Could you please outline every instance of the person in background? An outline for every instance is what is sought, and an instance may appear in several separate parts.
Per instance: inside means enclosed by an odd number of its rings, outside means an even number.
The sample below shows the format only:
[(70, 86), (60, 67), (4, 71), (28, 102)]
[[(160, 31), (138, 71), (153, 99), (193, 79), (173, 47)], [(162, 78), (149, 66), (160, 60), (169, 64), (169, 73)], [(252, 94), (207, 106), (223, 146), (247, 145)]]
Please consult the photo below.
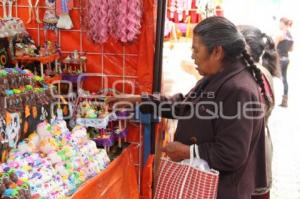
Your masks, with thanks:
[(271, 37), (261, 32), (261, 30), (253, 26), (242, 25), (237, 27), (245, 38), (246, 43), (248, 47), (248, 51), (252, 57), (258, 67), (262, 71), (264, 78), (264, 82), (266, 86), (268, 96), (271, 102), (264, 108), (266, 109), (265, 122), (266, 127), (265, 132), (265, 142), (266, 156), (267, 178), (267, 187), (257, 187), (251, 199), (270, 199), (270, 191), (272, 183), (272, 142), (268, 125), (268, 120), (274, 107), (275, 101), (274, 94), (273, 81), (272, 77), (280, 77), (280, 71), (278, 61), (278, 55), (276, 51), (275, 44)]
[(282, 100), (280, 106), (285, 107), (289, 106), (288, 105), (288, 89), (287, 72), (288, 66), (290, 62), (289, 57), (289, 52), (292, 51), (293, 45), (293, 38), (289, 30), (290, 29), (292, 25), (292, 21), (284, 17), (280, 19), (280, 31), (278, 35), (276, 36), (275, 41), (278, 53), (280, 57), (280, 64), (282, 76), (283, 85), (284, 89)]
[[(187, 95), (177, 94), (171, 97), (151, 94), (119, 96), (115, 99), (111, 98), (109, 102), (117, 101), (139, 102), (141, 111), (145, 112), (150, 102), (155, 104), (147, 110), (157, 109), (161, 112), (160, 116), (167, 118), (179, 119), (175, 135), (174, 141), (166, 145), (163, 150), (172, 161), (181, 161), (190, 158), (190, 145), (198, 144), (200, 157), (208, 162), (209, 166), (220, 172), (217, 199), (249, 199), (254, 192), (256, 187), (267, 187), (265, 151), (265, 131), (264, 116), (265, 112), (261, 105), (263, 103), (269, 103), (261, 72), (256, 66), (253, 60), (246, 50), (244, 38), (233, 23), (222, 17), (209, 17), (199, 23), (194, 29), (193, 33), (192, 55), (200, 75), (204, 76)], [(249, 112), (242, 108), (250, 108)]]

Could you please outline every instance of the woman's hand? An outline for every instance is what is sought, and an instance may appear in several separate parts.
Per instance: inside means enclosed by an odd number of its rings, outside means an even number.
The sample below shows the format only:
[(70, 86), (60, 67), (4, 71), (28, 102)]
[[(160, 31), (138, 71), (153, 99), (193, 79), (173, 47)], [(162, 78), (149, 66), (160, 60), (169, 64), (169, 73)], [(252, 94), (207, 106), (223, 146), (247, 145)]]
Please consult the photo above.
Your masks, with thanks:
[(114, 103), (121, 102), (136, 103), (140, 103), (141, 101), (141, 97), (140, 95), (126, 94), (122, 94), (120, 95), (114, 96), (110, 96), (106, 98), (107, 103)]
[(183, 144), (179, 142), (172, 142), (168, 144), (161, 150), (166, 153), (168, 157), (170, 157), (171, 160), (176, 162), (181, 161), (185, 159), (189, 159), (190, 157), (190, 147), (187, 145)]

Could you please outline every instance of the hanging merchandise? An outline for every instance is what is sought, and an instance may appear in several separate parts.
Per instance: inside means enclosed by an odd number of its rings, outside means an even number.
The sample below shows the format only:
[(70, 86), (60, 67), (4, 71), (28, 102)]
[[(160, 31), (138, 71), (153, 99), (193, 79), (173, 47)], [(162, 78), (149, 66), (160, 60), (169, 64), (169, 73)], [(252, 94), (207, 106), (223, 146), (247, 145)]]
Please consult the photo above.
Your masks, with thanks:
[(74, 5), (73, 0), (57, 0), (56, 3), (56, 13), (59, 17), (57, 24), (57, 28), (65, 29), (69, 29), (73, 28), (73, 24), (69, 14), (70, 10), (72, 9)]
[(113, 36), (123, 43), (130, 42), (134, 41), (137, 37), (140, 32), (141, 27), (142, 11), (142, 4), (141, 0), (114, 0), (108, 3), (106, 0), (91, 0), (82, 3), (83, 9), (82, 19), (83, 25), (87, 32), (87, 35), (96, 43), (102, 43), (106, 42), (109, 36)]
[[(132, 42), (137, 36), (140, 32), (142, 15), (142, 4), (140, 0), (120, 0), (122, 1), (118, 4), (117, 11), (117, 35), (117, 39), (124, 43), (128, 42)], [(128, 12), (125, 11), (128, 10)]]
[(213, 0), (196, 0), (197, 13), (202, 15), (203, 16), (207, 17), (214, 16), (215, 14), (215, 5)]
[(173, 19), (175, 15), (176, 7), (176, 0), (171, 0), (170, 3), (170, 8), (169, 6), (170, 14), (170, 18)]
[(183, 3), (184, 1), (183, 8), (185, 12), (187, 16), (188, 15), (190, 10), (192, 9), (192, 0), (184, 0)]
[(57, 19), (55, 12), (55, 0), (46, 0), (46, 10), (43, 21), (44, 23), (44, 28), (47, 30), (56, 30), (56, 25), (58, 20)]
[[(12, 17), (12, 11), (13, 3), (16, 1), (14, 0), (2, 0), (3, 14), (3, 18), (6, 19), (6, 18), (11, 19)], [(8, 13), (7, 15), (6, 5), (8, 5)]]
[(112, 37), (116, 38), (117, 24), (117, 14), (116, 10), (118, 5), (118, 0), (110, 0), (110, 3), (108, 11), (108, 25), (109, 33)]
[(180, 21), (184, 20), (184, 16), (190, 15), (189, 14), (190, 9), (191, 11), (192, 5), (192, 0), (171, 0), (170, 3), (170, 8), (169, 6), (170, 14), (170, 18), (173, 19), (174, 19), (176, 13), (178, 17), (178, 21)]
[(32, 0), (28, 0), (28, 4), (29, 8), (28, 6), (29, 15), (28, 15), (29, 17), (26, 23), (28, 24), (32, 22), (32, 15), (34, 15), (35, 15), (35, 17), (33, 16), (33, 20), (35, 18), (36, 22), (38, 23), (42, 23), (42, 22), (39, 17), (39, 7), (38, 9), (39, 0), (35, 0), (37, 1), (35, 3), (33, 7), (33, 3)]
[(128, 8), (129, 10), (127, 18), (128, 20), (127, 30), (127, 34), (126, 41), (121, 41), (124, 42), (131, 42), (136, 39), (137, 36), (140, 32), (141, 27), (142, 11), (142, 5), (141, 0), (129, 0), (128, 4)]
[(107, 1), (103, 0), (88, 0), (88, 1), (84, 10), (85, 12), (84, 19), (85, 17), (84, 22), (86, 23), (85, 27), (87, 31), (87, 35), (96, 43), (105, 43), (108, 38), (108, 16), (107, 12), (108, 8), (108, 4)]
[(183, 16), (184, 6), (184, 0), (177, 0), (176, 3), (177, 12), (178, 16), (178, 20), (181, 21), (183, 20)]
[(44, 33), (45, 41), (49, 40), (48, 39), (48, 30), (52, 30), (55, 31), (56, 37), (57, 39), (58, 34), (57, 27), (56, 27), (58, 20), (55, 11), (55, 0), (47, 0), (45, 1), (46, 5), (46, 9), (45, 14), (43, 19), (44, 25)]

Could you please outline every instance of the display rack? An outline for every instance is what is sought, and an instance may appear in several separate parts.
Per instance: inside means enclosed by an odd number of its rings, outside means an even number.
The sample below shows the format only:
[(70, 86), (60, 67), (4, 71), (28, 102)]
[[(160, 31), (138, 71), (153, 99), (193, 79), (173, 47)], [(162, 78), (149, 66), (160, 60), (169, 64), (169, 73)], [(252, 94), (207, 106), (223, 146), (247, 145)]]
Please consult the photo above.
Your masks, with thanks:
[(55, 64), (55, 72), (57, 73), (59, 72), (58, 63), (59, 55), (57, 54), (51, 54), (53, 55), (43, 56), (35, 56), (37, 57), (29, 56), (16, 56), (13, 61), (16, 67), (19, 67), (19, 63), (30, 63), (35, 62), (35, 61), (40, 63), (40, 72), (42, 77), (44, 77), (45, 76), (44, 71), (44, 65), (49, 64), (51, 64), (53, 61)]

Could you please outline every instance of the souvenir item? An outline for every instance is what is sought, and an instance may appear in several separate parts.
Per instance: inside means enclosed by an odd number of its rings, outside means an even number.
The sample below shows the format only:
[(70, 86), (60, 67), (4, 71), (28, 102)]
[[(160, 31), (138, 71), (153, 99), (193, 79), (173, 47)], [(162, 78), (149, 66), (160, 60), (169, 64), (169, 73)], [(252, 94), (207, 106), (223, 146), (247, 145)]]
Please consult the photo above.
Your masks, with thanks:
[(39, 4), (39, 0), (36, 0), (35, 4), (33, 6), (33, 0), (28, 0), (28, 2), (29, 8), (28, 6), (29, 15), (28, 15), (29, 17), (26, 23), (28, 24), (32, 22), (32, 17), (34, 20), (34, 16), (31, 15), (35, 15), (35, 19), (37, 23), (42, 23), (42, 22), (39, 17), (39, 10), (38, 6)]
[[(2, 0), (3, 14), (3, 18), (6, 18), (11, 19), (12, 17), (12, 12), (13, 2), (14, 4), (15, 0)], [(8, 6), (8, 11), (7, 13), (7, 8)], [(7, 4), (7, 7), (6, 6)]]
[(61, 29), (70, 29), (74, 26), (73, 25), (72, 21), (69, 15), (70, 10), (72, 9), (74, 5), (73, 0), (57, 0), (56, 5), (56, 12), (59, 17), (57, 24), (57, 27)]

